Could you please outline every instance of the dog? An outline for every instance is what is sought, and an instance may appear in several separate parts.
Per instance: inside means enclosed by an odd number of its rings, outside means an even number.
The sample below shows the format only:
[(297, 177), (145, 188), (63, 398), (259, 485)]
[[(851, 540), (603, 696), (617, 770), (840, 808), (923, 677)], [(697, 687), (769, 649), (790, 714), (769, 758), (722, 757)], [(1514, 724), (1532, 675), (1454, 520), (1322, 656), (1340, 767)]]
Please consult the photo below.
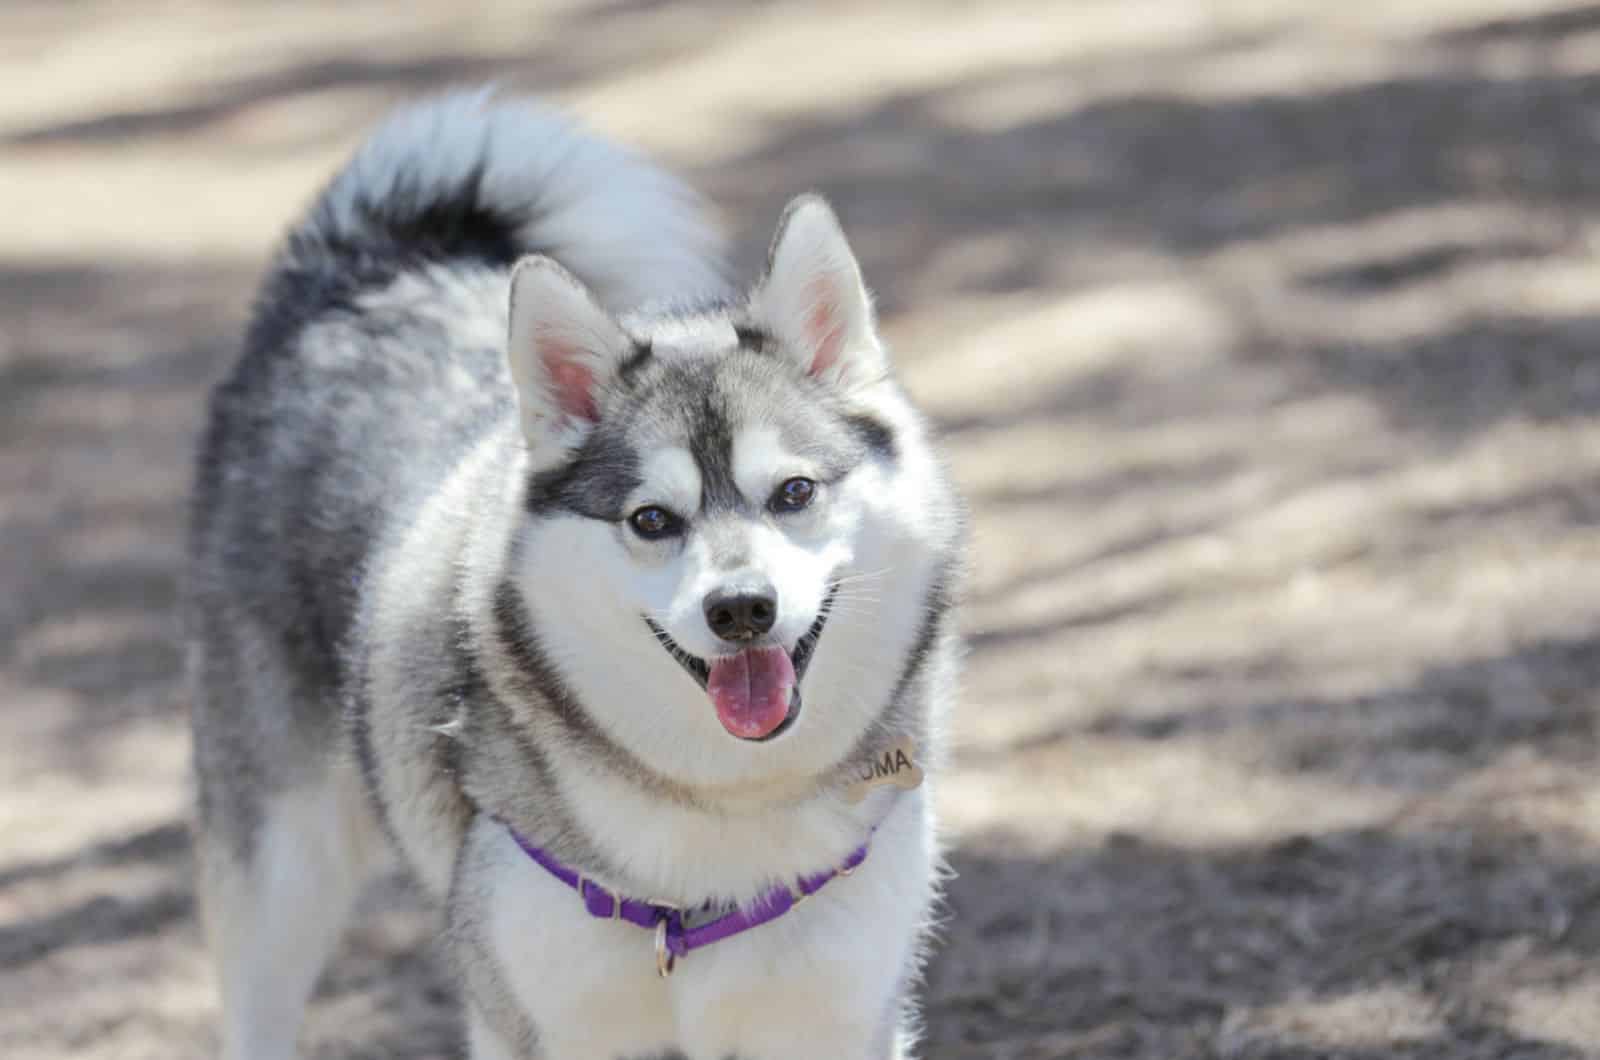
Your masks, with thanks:
[(219, 979), (223, 1054), (248, 1060), (293, 1056), (305, 1007), (362, 884), (392, 849), (443, 909), (442, 950), (458, 985), (473, 1058), (760, 1060), (908, 1057), (918, 1028), (913, 996), (942, 872), (931, 799), (961, 653), (955, 613), (965, 546), (964, 512), (922, 420), (895, 379), (854, 254), (828, 204), (802, 195), (782, 215), (764, 274), (748, 289), (730, 285), (720, 240), (695, 194), (660, 169), (534, 103), (461, 92), (410, 105), (381, 125), (287, 235), (264, 279), (236, 368), (213, 392), (193, 490), (187, 594), (201, 911)]

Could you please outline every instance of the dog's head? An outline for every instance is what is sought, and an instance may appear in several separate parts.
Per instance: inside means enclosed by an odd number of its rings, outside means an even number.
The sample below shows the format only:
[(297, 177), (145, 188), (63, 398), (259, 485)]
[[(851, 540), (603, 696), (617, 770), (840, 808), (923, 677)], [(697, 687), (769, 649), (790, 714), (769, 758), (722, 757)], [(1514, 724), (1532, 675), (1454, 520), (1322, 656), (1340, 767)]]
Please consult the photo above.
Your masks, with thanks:
[(832, 212), (822, 200), (804, 196), (785, 211), (765, 274), (742, 303), (705, 312), (616, 319), (571, 275), (547, 258), (521, 262), (512, 280), (509, 358), (530, 458), (527, 521), (519, 543), (517, 572), (542, 648), (583, 705), (608, 734), (653, 768), (685, 784), (716, 786), (804, 776), (837, 763), (890, 705), (927, 622), (960, 517), (916, 418), (893, 381), (858, 265)]

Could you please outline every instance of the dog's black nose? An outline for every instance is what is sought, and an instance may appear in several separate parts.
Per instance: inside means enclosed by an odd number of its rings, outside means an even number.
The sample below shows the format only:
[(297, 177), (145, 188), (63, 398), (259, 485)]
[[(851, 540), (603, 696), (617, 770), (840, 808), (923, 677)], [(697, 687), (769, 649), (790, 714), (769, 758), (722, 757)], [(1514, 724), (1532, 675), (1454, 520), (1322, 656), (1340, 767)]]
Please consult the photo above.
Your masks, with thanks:
[(756, 588), (742, 587), (732, 590), (722, 589), (714, 590), (704, 598), (703, 607), (709, 629), (721, 639), (736, 642), (750, 639), (770, 631), (776, 619), (777, 605), (776, 592), (769, 584)]

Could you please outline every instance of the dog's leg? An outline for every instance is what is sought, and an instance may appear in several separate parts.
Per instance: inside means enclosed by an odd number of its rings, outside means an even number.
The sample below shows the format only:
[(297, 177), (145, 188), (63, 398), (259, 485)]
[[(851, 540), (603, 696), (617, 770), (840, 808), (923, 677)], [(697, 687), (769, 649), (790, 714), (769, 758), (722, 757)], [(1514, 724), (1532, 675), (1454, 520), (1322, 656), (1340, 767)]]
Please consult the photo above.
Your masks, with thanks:
[(332, 951), (367, 872), (375, 842), (375, 824), (348, 769), (332, 767), (312, 783), (269, 794), (262, 803), (259, 827), (243, 851), (226, 836), (201, 836), (203, 904), (221, 990), (223, 1055), (230, 1060), (284, 1060), (293, 1056), (304, 1010), (321, 969)]

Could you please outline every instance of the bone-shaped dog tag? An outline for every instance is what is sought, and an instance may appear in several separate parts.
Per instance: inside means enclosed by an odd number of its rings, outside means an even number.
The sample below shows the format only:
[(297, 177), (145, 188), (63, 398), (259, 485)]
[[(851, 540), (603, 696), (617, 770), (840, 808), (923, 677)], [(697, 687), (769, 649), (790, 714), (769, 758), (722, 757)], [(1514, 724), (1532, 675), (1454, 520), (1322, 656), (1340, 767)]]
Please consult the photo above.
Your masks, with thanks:
[(925, 774), (915, 758), (915, 743), (908, 737), (897, 744), (859, 763), (854, 776), (846, 790), (846, 797), (852, 803), (861, 801), (871, 789), (883, 785), (893, 785), (904, 790), (911, 790), (921, 785)]

